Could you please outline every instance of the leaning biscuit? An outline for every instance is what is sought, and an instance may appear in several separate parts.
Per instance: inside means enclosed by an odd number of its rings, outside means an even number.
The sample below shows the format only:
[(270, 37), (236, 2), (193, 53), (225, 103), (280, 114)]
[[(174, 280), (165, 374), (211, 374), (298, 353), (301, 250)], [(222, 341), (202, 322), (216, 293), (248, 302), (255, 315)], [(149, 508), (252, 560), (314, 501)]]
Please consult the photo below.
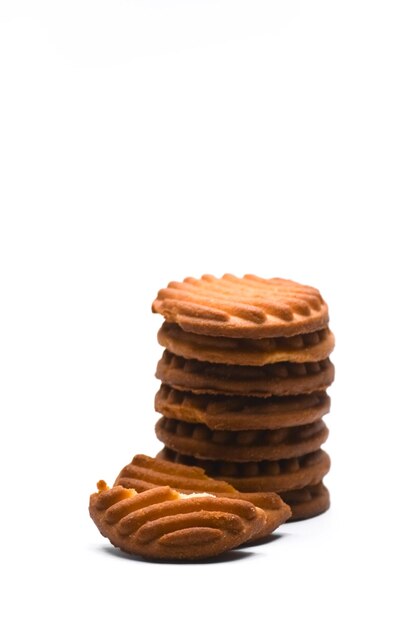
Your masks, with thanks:
[(276, 493), (241, 493), (231, 486), (228, 482), (216, 480), (210, 477), (200, 468), (142, 455), (136, 455), (129, 464), (123, 468), (116, 479), (115, 484), (127, 488), (132, 488), (139, 492), (145, 491), (154, 487), (168, 485), (177, 490), (188, 494), (198, 492), (211, 493), (218, 496), (246, 500), (265, 511), (265, 525), (252, 536), (252, 540), (256, 540), (268, 535), (291, 516), (291, 510)]
[(279, 278), (265, 279), (252, 275), (245, 275), (242, 279), (229, 274), (225, 274), (221, 279), (207, 274), (198, 279), (188, 277), (182, 282), (170, 282), (166, 289), (161, 289), (152, 306), (153, 312), (162, 314), (168, 322), (177, 324), (186, 331), (206, 335), (257, 339), (265, 337), (289, 336), (316, 331), (325, 327), (328, 322), (328, 308), (317, 289)]
[(335, 343), (334, 336), (330, 330), (326, 328), (306, 334), (302, 334), (289, 337), (280, 337), (257, 339), (241, 339), (226, 337), (216, 337), (186, 332), (179, 325), (165, 322), (160, 329), (157, 336), (160, 344), (174, 354), (189, 359), (195, 359), (207, 362), (240, 365), (247, 365), (262, 366), (270, 363), (287, 362), (301, 363), (319, 361), (328, 357), (334, 348)]
[(191, 391), (196, 394), (215, 394), (263, 397), (305, 394), (326, 390), (334, 380), (334, 367), (328, 358), (318, 362), (304, 363), (280, 363), (261, 366), (248, 366), (213, 364), (179, 357), (165, 350), (157, 366), (156, 377), (164, 383), (181, 391)]
[(196, 494), (186, 495), (168, 487), (155, 487), (141, 493), (119, 486), (109, 488), (103, 480), (97, 484), (98, 492), (90, 495), (90, 514), (101, 533), (110, 540), (112, 544), (126, 552), (150, 559), (165, 560), (198, 560), (216, 556), (252, 539), (265, 526), (266, 518), (264, 511), (247, 501), (214, 496), (210, 494)]

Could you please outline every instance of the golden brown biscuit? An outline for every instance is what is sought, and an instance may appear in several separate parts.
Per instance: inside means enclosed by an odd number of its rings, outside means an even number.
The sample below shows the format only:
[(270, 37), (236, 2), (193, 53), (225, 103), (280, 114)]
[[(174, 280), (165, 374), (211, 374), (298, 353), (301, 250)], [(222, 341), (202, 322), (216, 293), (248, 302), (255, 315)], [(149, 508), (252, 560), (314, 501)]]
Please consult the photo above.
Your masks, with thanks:
[(299, 521), (316, 516), (328, 510), (330, 506), (330, 497), (327, 489), (322, 482), (315, 485), (311, 485), (302, 489), (289, 492), (285, 492), (284, 497), (286, 502), (290, 505), (292, 512), (292, 518), (288, 521)]
[(281, 496), (284, 492), (297, 490), (320, 482), (330, 469), (330, 458), (327, 453), (322, 450), (318, 450), (300, 457), (277, 461), (267, 461), (243, 463), (220, 461), (201, 460), (191, 456), (183, 455), (164, 447), (157, 455), (158, 459), (167, 460), (184, 464), (202, 467), (208, 475), (219, 480), (228, 482), (241, 492), (278, 492)]
[(209, 494), (183, 494), (168, 487), (155, 487), (141, 493), (119, 486), (108, 488), (104, 481), (97, 483), (98, 491), (90, 496), (90, 514), (101, 533), (110, 540), (113, 545), (129, 553), (152, 559), (198, 560), (215, 556), (236, 547), (258, 535), (266, 523), (266, 516), (263, 510), (244, 500), (219, 497)]
[(218, 430), (214, 431), (201, 424), (193, 424), (169, 418), (163, 417), (157, 422), (155, 429), (158, 439), (170, 449), (178, 453), (201, 459), (242, 462), (276, 460), (298, 457), (317, 450), (326, 440), (328, 436), (328, 429), (322, 420), (296, 427), (290, 427), (273, 430), (246, 430), (238, 431)]
[(324, 391), (334, 381), (334, 367), (328, 358), (319, 362), (298, 364), (294, 363), (282, 363), (266, 365), (261, 367), (213, 364), (192, 360), (187, 360), (177, 356), (165, 350), (162, 357), (157, 366), (156, 377), (164, 383), (180, 390), (196, 393), (209, 394), (240, 395), (262, 397), (307, 394), (319, 391)]
[(215, 494), (229, 495), (229, 493), (236, 493), (235, 489), (227, 482), (214, 479), (208, 476), (201, 467), (193, 467), (158, 458), (154, 458), (141, 454), (133, 456), (132, 461), (123, 468), (116, 479), (114, 485), (121, 485), (127, 488), (132, 488), (139, 492), (158, 486), (169, 486), (184, 493), (207, 492)]
[(173, 488), (187, 494), (198, 492), (212, 493), (219, 496), (230, 498), (244, 499), (264, 510), (266, 517), (266, 524), (252, 537), (253, 541), (269, 534), (291, 516), (291, 510), (276, 493), (241, 493), (232, 487), (229, 483), (213, 479), (207, 476), (202, 468), (189, 466), (159, 459), (155, 459), (144, 455), (136, 455), (130, 464), (126, 465), (121, 471), (114, 484), (128, 488), (134, 488), (138, 493), (157, 486), (163, 486), (168, 484)]
[(160, 290), (152, 308), (153, 312), (161, 313), (168, 322), (176, 323), (187, 331), (207, 335), (231, 337), (248, 337), (255, 338), (288, 336), (311, 332), (324, 328), (328, 322), (328, 308), (317, 289), (279, 278), (264, 279), (249, 274), (239, 278), (226, 273), (221, 279), (207, 274), (200, 279), (187, 278), (182, 282), (170, 282), (167, 288)]
[(158, 342), (172, 353), (185, 358), (214, 363), (262, 366), (270, 363), (285, 362), (293, 362), (300, 363), (320, 361), (328, 357), (334, 348), (334, 336), (328, 328), (305, 334), (287, 337), (256, 339), (239, 339), (227, 337), (215, 337), (186, 332), (178, 325), (165, 322), (158, 332)]
[(223, 396), (196, 394), (178, 390), (162, 384), (155, 398), (155, 409), (165, 416), (188, 422), (204, 424), (213, 430), (227, 430), (276, 429), (289, 426), (295, 426), (311, 423), (318, 420), (330, 411), (330, 397), (324, 392), (314, 393), (307, 395), (262, 398), (241, 396)]

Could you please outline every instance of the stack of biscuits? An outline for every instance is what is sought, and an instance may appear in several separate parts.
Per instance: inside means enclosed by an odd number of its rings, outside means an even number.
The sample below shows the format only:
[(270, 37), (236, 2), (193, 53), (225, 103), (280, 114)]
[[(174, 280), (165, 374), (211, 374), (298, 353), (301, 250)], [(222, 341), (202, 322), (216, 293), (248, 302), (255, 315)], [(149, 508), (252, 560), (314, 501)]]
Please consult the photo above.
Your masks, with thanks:
[(330, 400), (326, 392), (334, 377), (334, 368), (328, 357), (334, 347), (334, 337), (328, 326), (328, 308), (317, 289), (279, 278), (263, 279), (249, 274), (241, 278), (228, 274), (220, 278), (205, 274), (201, 279), (188, 278), (181, 282), (172, 282), (159, 292), (152, 311), (162, 314), (165, 320), (158, 334), (158, 341), (166, 349), (157, 367), (157, 377), (162, 383), (155, 399), (155, 409), (163, 415), (156, 425), (156, 434), (164, 446), (158, 458), (203, 468), (209, 476), (229, 483), (242, 492), (277, 492), (292, 509), (292, 520), (306, 519), (324, 512), (330, 506), (329, 493), (322, 481), (331, 466), (329, 456), (321, 448), (329, 433), (322, 418), (330, 409)]

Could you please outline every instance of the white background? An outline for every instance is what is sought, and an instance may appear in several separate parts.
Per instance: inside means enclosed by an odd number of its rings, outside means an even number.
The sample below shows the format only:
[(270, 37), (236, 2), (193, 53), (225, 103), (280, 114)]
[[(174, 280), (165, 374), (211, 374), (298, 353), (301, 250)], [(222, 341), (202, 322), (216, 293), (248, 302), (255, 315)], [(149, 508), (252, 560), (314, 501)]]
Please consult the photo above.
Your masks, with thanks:
[[(417, 6), (415, 2), (278, 0), (101, 0), (41, 1), (0, 0), (0, 228), (1, 492), (1, 566), (4, 570), (1, 609), (4, 624), (187, 624), (260, 623), (329, 625), (378, 623), (415, 624), (416, 412), (416, 259), (417, 73)], [(328, 450), (334, 463), (327, 480), (332, 496), (332, 511), (314, 520), (282, 527), (279, 539), (211, 565), (158, 565), (125, 558), (110, 549), (87, 515), (88, 497), (100, 477), (110, 482), (136, 452), (155, 453), (153, 397), (158, 386), (153, 374), (161, 351), (155, 337), (161, 320), (151, 314), (152, 299), (168, 281), (209, 272), (289, 277), (318, 287), (328, 302), (337, 343)]]

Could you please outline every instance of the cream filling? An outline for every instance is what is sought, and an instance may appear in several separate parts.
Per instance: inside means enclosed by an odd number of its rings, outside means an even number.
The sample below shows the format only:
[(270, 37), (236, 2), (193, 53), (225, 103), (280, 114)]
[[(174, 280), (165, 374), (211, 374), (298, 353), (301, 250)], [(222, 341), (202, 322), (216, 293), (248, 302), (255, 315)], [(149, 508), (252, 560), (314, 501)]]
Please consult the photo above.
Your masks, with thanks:
[(213, 494), (207, 493), (206, 492), (196, 493), (187, 494), (179, 492), (178, 493), (180, 499), (185, 499), (199, 497), (217, 497)]

